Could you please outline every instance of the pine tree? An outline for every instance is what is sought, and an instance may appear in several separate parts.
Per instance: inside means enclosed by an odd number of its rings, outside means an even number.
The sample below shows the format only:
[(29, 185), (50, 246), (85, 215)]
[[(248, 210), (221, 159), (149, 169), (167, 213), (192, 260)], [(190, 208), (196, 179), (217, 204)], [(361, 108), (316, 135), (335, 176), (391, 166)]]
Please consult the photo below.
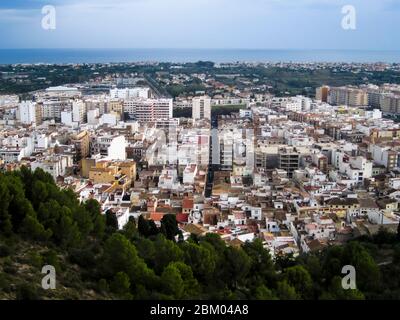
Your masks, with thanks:
[(0, 233), (6, 236), (8, 236), (12, 234), (12, 227), (11, 216), (8, 211), (10, 202), (10, 198), (11, 198), (6, 185), (2, 182), (0, 182)]

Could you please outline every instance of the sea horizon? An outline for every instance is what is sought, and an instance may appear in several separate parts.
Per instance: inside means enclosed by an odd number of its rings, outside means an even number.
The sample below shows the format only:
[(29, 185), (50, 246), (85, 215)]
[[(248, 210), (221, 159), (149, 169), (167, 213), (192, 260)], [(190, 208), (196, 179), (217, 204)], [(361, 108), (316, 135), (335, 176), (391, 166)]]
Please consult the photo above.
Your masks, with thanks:
[(400, 63), (400, 50), (381, 50), (321, 49), (206, 49), (141, 48), (102, 49), (98, 48), (51, 48), (43, 49), (37, 48), (11, 49), (0, 49), (0, 64), (59, 64), (82, 63), (118, 63), (151, 62), (162, 62), (181, 63), (203, 61), (211, 61), (217, 63), (242, 62), (269, 62), (273, 63), (284, 62), (303, 63), (307, 62), (324, 63), (375, 63), (379, 62), (386, 63)]

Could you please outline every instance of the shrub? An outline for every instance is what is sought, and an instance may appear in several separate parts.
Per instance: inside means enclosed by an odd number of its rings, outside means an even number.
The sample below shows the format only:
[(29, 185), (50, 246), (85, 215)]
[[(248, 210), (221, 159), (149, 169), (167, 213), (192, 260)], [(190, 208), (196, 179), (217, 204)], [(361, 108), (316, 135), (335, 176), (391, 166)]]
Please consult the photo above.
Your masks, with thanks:
[(17, 289), (16, 296), (17, 300), (38, 300), (40, 299), (37, 288), (31, 284), (26, 283), (18, 286)]

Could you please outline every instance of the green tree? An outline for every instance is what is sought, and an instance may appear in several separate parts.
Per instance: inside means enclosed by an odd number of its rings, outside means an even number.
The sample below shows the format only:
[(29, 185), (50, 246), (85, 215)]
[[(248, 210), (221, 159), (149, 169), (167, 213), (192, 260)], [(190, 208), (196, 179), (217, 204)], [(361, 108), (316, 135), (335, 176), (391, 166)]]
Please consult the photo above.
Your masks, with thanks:
[(26, 215), (33, 213), (33, 208), (31, 204), (25, 197), (23, 185), (20, 179), (17, 175), (8, 174), (3, 181), (6, 183), (10, 198), (8, 210), (11, 216), (11, 221), (13, 228), (14, 233), (18, 231), (22, 224)]
[[(214, 248), (217, 254), (219, 255), (223, 255), (226, 248), (226, 244), (225, 243), (218, 234), (214, 233), (207, 233), (203, 238), (202, 236), (201, 241), (204, 242), (211, 244)], [(193, 242), (197, 242), (199, 241), (195, 241)]]
[(73, 248), (69, 250), (69, 258), (72, 263), (76, 263), (77, 264), (83, 268), (88, 269), (94, 268), (96, 266), (96, 262), (97, 262), (95, 254), (93, 248), (87, 246), (83, 248)]
[(266, 285), (261, 284), (256, 288), (254, 298), (257, 300), (277, 300), (277, 298), (272, 291), (265, 286)]
[(277, 295), (280, 300), (299, 300), (300, 298), (296, 291), (294, 287), (288, 284), (286, 280), (284, 280), (279, 282), (278, 281), (276, 292)]
[(55, 183), (53, 178), (51, 175), (40, 168), (37, 168), (33, 173), (33, 180), (40, 181), (45, 182), (43, 183), (55, 185)]
[(129, 278), (127, 274), (123, 272), (118, 272), (114, 277), (112, 283), (111, 281), (110, 287), (111, 291), (116, 294), (120, 297), (124, 299), (132, 299), (132, 295), (130, 293), (130, 286), (131, 286)]
[(145, 237), (148, 237), (156, 235), (160, 232), (159, 231), (157, 227), (154, 222), (155, 221), (150, 220), (146, 220), (141, 214), (138, 219), (138, 229), (139, 233)]
[(105, 216), (101, 214), (101, 207), (98, 201), (97, 201), (93, 199), (89, 199), (89, 200), (85, 202), (84, 206), (89, 215), (90, 216), (93, 223), (93, 229), (92, 231), (93, 235), (94, 235), (100, 239), (102, 239), (104, 235), (106, 227), (106, 220)]
[(136, 239), (139, 235), (136, 225), (136, 223), (135, 218), (131, 216), (126, 224), (123, 229), (123, 234), (131, 241)]
[(365, 298), (362, 292), (361, 292), (357, 289), (349, 289), (347, 290), (343, 289), (342, 283), (342, 278), (338, 276), (335, 276), (332, 280), (327, 292), (325, 292), (321, 295), (320, 299), (323, 300), (364, 300)]
[(11, 198), (6, 185), (1, 179), (1, 176), (0, 179), (0, 200), (1, 198), (0, 205), (0, 233), (4, 235), (9, 236), (12, 234), (12, 227), (11, 216), (8, 211)]
[(400, 222), (398, 225), (397, 232), (397, 236), (396, 234), (397, 238), (397, 241), (400, 241)]
[(140, 237), (134, 241), (135, 245), (137, 249), (139, 255), (146, 263), (150, 268), (154, 269), (155, 259), (156, 250), (154, 242), (148, 238)]
[(176, 215), (172, 214), (165, 214), (161, 220), (161, 225), (163, 233), (166, 238), (170, 240), (175, 240), (175, 236), (179, 233), (179, 230), (178, 225), (176, 219)]
[(16, 299), (19, 300), (39, 300), (40, 298), (37, 288), (33, 285), (29, 283), (25, 283), (17, 286)]
[(313, 279), (316, 280), (322, 279), (322, 268), (320, 258), (313, 254), (310, 254), (306, 256), (304, 263), (305, 268), (307, 269)]
[(55, 250), (51, 249), (49, 249), (42, 253), (42, 259), (44, 264), (47, 265), (53, 265), (57, 272), (61, 272), (63, 269), (64, 264), (61, 264), (60, 261), (61, 260), (58, 256), (57, 252)]
[(66, 248), (71, 247), (77, 246), (81, 239), (81, 235), (77, 223), (71, 218), (72, 214), (69, 208), (63, 207), (61, 212), (61, 216), (58, 222), (56, 230), (53, 232), (57, 242), (62, 246)]
[(224, 273), (227, 281), (230, 285), (231, 288), (236, 288), (240, 285), (243, 285), (250, 270), (251, 264), (251, 260), (244, 250), (232, 247), (228, 247), (225, 252), (225, 264)]
[(52, 231), (50, 230), (45, 230), (44, 226), (37, 220), (36, 214), (32, 213), (30, 213), (25, 217), (21, 227), (20, 230), (21, 235), (25, 236), (27, 238), (40, 241), (45, 241), (49, 239), (52, 235)]
[(102, 270), (102, 273), (108, 277), (111, 277), (119, 272), (123, 272), (127, 274), (132, 284), (139, 285), (143, 285), (147, 287), (154, 287), (157, 283), (157, 279), (152, 271), (147, 266), (143, 260), (138, 255), (135, 247), (126, 237), (119, 233), (113, 233), (104, 245), (104, 251), (102, 260), (103, 262), (101, 266)]
[(72, 209), (72, 217), (74, 221), (77, 225), (79, 230), (83, 237), (85, 237), (90, 234), (93, 230), (94, 226), (91, 218), (89, 214), (85, 209), (83, 206), (77, 206)]
[(38, 210), (40, 203), (47, 201), (49, 194), (48, 192), (46, 183), (43, 182), (39, 180), (35, 180), (32, 186), (31, 194), (32, 192), (32, 197), (31, 201), (33, 205), (34, 209)]
[(154, 243), (154, 249), (155, 247), (153, 264), (152, 265), (157, 274), (160, 274), (166, 266), (173, 262), (179, 261), (183, 261), (184, 254), (180, 247), (174, 242), (165, 238), (162, 234), (156, 236)]
[(367, 291), (371, 290), (372, 291), (377, 289), (380, 282), (380, 275), (379, 268), (376, 263), (371, 256), (361, 244), (355, 241), (348, 243), (345, 247), (342, 259), (342, 265), (353, 265), (356, 271), (357, 283), (357, 287), (362, 291), (366, 290)]
[(337, 246), (333, 246), (324, 250), (322, 257), (321, 255), (322, 267), (323, 276), (322, 278), (326, 279), (328, 283), (329, 283), (334, 276), (342, 274), (341, 273), (341, 271), (344, 264), (343, 263), (342, 259), (344, 248), (342, 247)]
[(161, 278), (162, 283), (163, 287), (163, 292), (168, 295), (176, 299), (180, 299), (183, 295), (185, 287), (184, 282), (181, 275), (179, 270), (176, 265), (171, 264), (166, 267), (162, 273)]
[(200, 245), (190, 242), (182, 243), (180, 247), (181, 247), (184, 253), (184, 262), (191, 267), (196, 277), (200, 282), (205, 283), (210, 280), (215, 270), (216, 266), (216, 262), (215, 257), (209, 247), (205, 245)]
[(118, 229), (118, 222), (116, 214), (111, 210), (108, 210), (106, 213), (106, 229), (107, 229), (109, 233), (113, 233), (117, 231)]
[(273, 262), (269, 253), (266, 249), (264, 249), (262, 241), (260, 239), (256, 239), (252, 242), (246, 242), (243, 247), (243, 249), (250, 258), (251, 260), (251, 266), (249, 274), (255, 284), (258, 284), (259, 282), (271, 284), (275, 281), (275, 270)]
[(381, 227), (380, 228), (378, 231), (378, 233), (373, 236), (373, 242), (376, 244), (380, 245), (387, 244), (391, 244), (395, 242), (396, 242), (396, 234), (395, 234), (392, 232), (387, 231), (385, 228)]
[(16, 174), (20, 179), (20, 181), (22, 181), (24, 185), (25, 193), (27, 199), (32, 200), (33, 198), (32, 194), (33, 184), (34, 179), (33, 178), (33, 173), (30, 168), (29, 168), (24, 165), (23, 165), (20, 170), (16, 172)]
[(105, 293), (109, 292), (110, 289), (108, 283), (106, 279), (102, 278), (98, 281), (97, 287), (100, 292)]
[(194, 299), (198, 298), (200, 289), (200, 286), (198, 282), (194, 277), (192, 270), (189, 266), (182, 262), (178, 261), (179, 262), (173, 262), (168, 265), (170, 266), (174, 266), (179, 272), (184, 283), (184, 287), (182, 295), (180, 298), (185, 299)]
[(291, 267), (287, 268), (284, 273), (284, 276), (290, 286), (294, 287), (297, 293), (301, 294), (304, 299), (308, 299), (312, 297), (312, 291), (313, 283), (310, 275), (304, 267), (300, 265), (298, 265)]

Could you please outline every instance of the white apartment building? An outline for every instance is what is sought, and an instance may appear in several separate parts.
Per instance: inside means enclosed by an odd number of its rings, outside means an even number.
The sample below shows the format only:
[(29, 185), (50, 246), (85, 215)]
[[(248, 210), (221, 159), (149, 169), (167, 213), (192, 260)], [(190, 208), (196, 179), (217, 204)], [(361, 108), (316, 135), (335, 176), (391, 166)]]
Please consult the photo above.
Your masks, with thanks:
[(365, 117), (368, 119), (372, 119), (376, 120), (377, 119), (381, 119), (382, 117), (382, 111), (378, 109), (375, 109), (371, 111), (366, 111), (365, 113)]
[(178, 179), (178, 175), (176, 170), (172, 169), (164, 169), (161, 173), (159, 180), (158, 187), (162, 189), (168, 189), (170, 190), (179, 188), (180, 184)]
[(203, 96), (201, 97), (197, 97), (193, 98), (192, 103), (192, 114), (193, 120), (204, 119), (212, 120), (211, 119), (211, 98), (207, 96)]
[(31, 170), (33, 171), (39, 168), (48, 173), (55, 179), (59, 176), (64, 176), (66, 173), (66, 169), (73, 166), (73, 155), (53, 155), (50, 156), (39, 158), (35, 161), (31, 163)]
[(98, 109), (100, 115), (109, 112), (109, 108), (108, 105), (110, 101), (110, 100), (109, 96), (105, 95), (101, 95), (97, 96), (85, 97), (85, 100), (86, 108), (89, 112), (89, 110)]
[(192, 184), (194, 183), (197, 172), (198, 169), (196, 164), (190, 164), (192, 165), (187, 165), (184, 171), (183, 172), (183, 183), (186, 184)]
[(36, 103), (31, 101), (22, 101), (19, 105), (19, 115), (21, 123), (29, 125), (36, 124)]
[(110, 126), (116, 126), (117, 124), (117, 117), (116, 115), (107, 113), (108, 114), (103, 114), (100, 119), (100, 123), (102, 124), (106, 124)]
[(74, 125), (73, 118), (73, 113), (70, 111), (62, 111), (61, 114), (61, 123), (67, 126), (72, 126)]
[(61, 112), (64, 110), (71, 110), (71, 103), (67, 100), (52, 99), (50, 100), (46, 100), (42, 101), (40, 105), (42, 109), (42, 119), (50, 120), (54, 119), (56, 120), (60, 120), (61, 118)]
[(140, 122), (154, 122), (158, 120), (165, 119), (169, 119), (173, 117), (173, 99), (134, 99), (130, 100), (126, 100), (124, 103), (124, 111), (129, 114), (130, 117), (135, 119)]
[(400, 166), (400, 153), (397, 151), (392, 149), (391, 147), (382, 145), (374, 144), (370, 144), (369, 147), (369, 151), (371, 152), (372, 156), (374, 162), (380, 165), (382, 165), (389, 170), (391, 170), (395, 168)]
[(285, 108), (286, 111), (297, 112), (303, 111), (302, 110), (302, 101), (301, 97), (294, 97), (286, 101), (282, 101), (281, 104), (281, 106)]
[(126, 149), (127, 143), (125, 137), (121, 135), (115, 135), (117, 136), (109, 135), (104, 135), (106, 136), (94, 137), (92, 138), (91, 149), (91, 155), (99, 154), (106, 157), (111, 160), (126, 160)]
[[(242, 130), (236, 129), (234, 130), (219, 130), (218, 138), (218, 143), (213, 143), (212, 146), (213, 158), (212, 160), (213, 164), (220, 164), (222, 170), (232, 170), (234, 161), (246, 161), (246, 153), (245, 140), (243, 139), (243, 135)], [(216, 153), (219, 155), (216, 158)]]
[(301, 96), (302, 106), (302, 111), (310, 111), (312, 108), (312, 99), (305, 97)]
[(0, 158), (6, 163), (12, 163), (21, 161), (22, 158), (30, 156), (34, 150), (34, 139), (31, 137), (10, 136), (2, 141), (0, 148)]
[(81, 94), (81, 93), (78, 89), (74, 87), (57, 86), (55, 87), (50, 87), (45, 90), (46, 94), (50, 95), (51, 96), (70, 97), (74, 97), (82, 95)]
[(0, 107), (9, 107), (18, 105), (19, 101), (19, 99), (18, 95), (0, 95)]
[(240, 109), (239, 112), (240, 117), (243, 118), (252, 118), (252, 110), (246, 109)]
[(72, 111), (72, 118), (73, 122), (83, 123), (86, 122), (87, 118), (86, 111), (86, 105), (83, 101), (79, 100), (80, 101), (75, 101), (73, 102)]
[(97, 125), (99, 122), (99, 117), (100, 113), (98, 108), (95, 109), (91, 110), (90, 109), (87, 113), (87, 120), (88, 124), (93, 125)]
[(191, 100), (175, 99), (174, 104), (174, 108), (192, 108), (192, 102)]
[(47, 149), (49, 146), (49, 138), (46, 134), (42, 134), (34, 132), (36, 133), (33, 134), (34, 148), (37, 149)]
[(371, 178), (372, 176), (373, 162), (368, 160), (362, 156), (352, 157), (349, 156), (345, 153), (341, 151), (337, 150), (332, 150), (332, 164), (337, 168), (339, 172), (346, 175), (350, 179), (356, 182), (361, 182), (365, 179)]
[(178, 162), (180, 166), (185, 166), (193, 164), (197, 164), (208, 165), (209, 161), (210, 148), (209, 147), (209, 132), (204, 132), (208, 130), (198, 132), (194, 130), (190, 130), (182, 135), (182, 143), (178, 145), (178, 152), (177, 156), (178, 158)]
[(0, 159), (4, 161), (5, 164), (19, 162), (25, 155), (25, 153), (24, 148), (14, 147), (0, 147)]
[(121, 89), (115, 88), (110, 90), (110, 97), (113, 99), (123, 99), (125, 100), (139, 98), (146, 99), (150, 98), (150, 88), (144, 88), (139, 87), (135, 88), (127, 88)]
[(331, 87), (329, 90), (328, 99), (328, 103), (333, 105), (364, 106), (368, 106), (368, 95), (366, 90), (348, 86), (342, 87)]
[(126, 147), (127, 143), (125, 137), (121, 135), (115, 137), (111, 140), (107, 149), (107, 155), (108, 159), (115, 160), (126, 160)]

